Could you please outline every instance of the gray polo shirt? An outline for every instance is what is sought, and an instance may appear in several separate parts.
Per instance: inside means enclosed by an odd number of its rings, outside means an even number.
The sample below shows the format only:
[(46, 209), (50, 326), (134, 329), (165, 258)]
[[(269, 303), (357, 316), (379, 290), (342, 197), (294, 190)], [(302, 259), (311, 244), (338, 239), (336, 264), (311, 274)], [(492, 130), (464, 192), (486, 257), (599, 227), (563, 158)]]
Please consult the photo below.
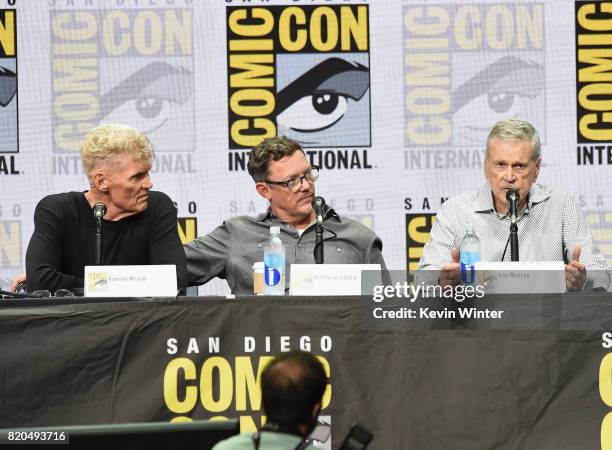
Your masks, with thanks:
[[(253, 295), (253, 263), (263, 260), (263, 251), (270, 234), (269, 230), (270, 226), (281, 226), (281, 239), (285, 247), (286, 263), (286, 289), (288, 289), (290, 277), (289, 266), (294, 263), (315, 263), (314, 258), (315, 233), (316, 223), (312, 224), (300, 234), (294, 227), (281, 221), (269, 211), (256, 217), (242, 216), (229, 219), (207, 235), (199, 237), (184, 246), (187, 259), (187, 267), (190, 285), (201, 285), (216, 277), (226, 279), (232, 293), (236, 295)], [(380, 264), (385, 273), (386, 267), (382, 254), (382, 241), (375, 233), (357, 221), (337, 215), (330, 207), (324, 214), (324, 243), (325, 263), (346, 264)]]

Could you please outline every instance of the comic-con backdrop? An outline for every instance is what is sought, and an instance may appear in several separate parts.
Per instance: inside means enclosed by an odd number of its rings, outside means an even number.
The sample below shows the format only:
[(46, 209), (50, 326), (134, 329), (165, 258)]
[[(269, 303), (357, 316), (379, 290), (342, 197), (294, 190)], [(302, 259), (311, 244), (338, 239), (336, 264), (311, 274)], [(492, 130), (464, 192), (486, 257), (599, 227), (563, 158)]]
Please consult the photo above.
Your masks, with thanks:
[[(0, 288), (24, 269), (25, 251), (33, 229), (34, 205), (46, 194), (88, 188), (77, 153), (84, 134), (98, 123), (125, 123), (148, 133), (158, 152), (152, 171), (155, 188), (169, 194), (178, 205), (180, 237), (186, 242), (213, 229), (229, 216), (260, 213), (267, 205), (257, 194), (246, 170), (247, 150), (265, 137), (281, 134), (301, 141), (311, 161), (323, 168), (316, 189), (338, 212), (361, 221), (382, 236), (387, 265), (395, 270), (415, 266), (440, 204), (450, 196), (476, 189), (482, 182), (482, 159), (487, 132), (498, 119), (513, 117), (528, 119), (539, 129), (543, 143), (542, 182), (574, 193), (608, 261), (612, 261), (612, 34), (611, 3), (586, 1), (543, 1), (303, 0), (267, 1), (259, 0), (0, 0)], [(222, 281), (202, 288), (200, 293), (221, 293), (228, 289)]]

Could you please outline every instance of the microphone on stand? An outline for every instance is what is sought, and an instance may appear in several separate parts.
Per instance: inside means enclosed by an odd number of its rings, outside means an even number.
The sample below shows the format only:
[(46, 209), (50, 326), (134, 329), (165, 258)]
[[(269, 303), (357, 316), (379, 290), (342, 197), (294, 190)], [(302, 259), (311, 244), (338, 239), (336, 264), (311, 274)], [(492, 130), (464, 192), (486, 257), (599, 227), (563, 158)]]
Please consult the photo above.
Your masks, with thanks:
[(518, 213), (518, 205), (520, 197), (518, 191), (514, 190), (509, 190), (506, 194), (507, 202), (508, 200), (510, 219), (511, 217), (510, 237), (511, 261), (519, 261), (518, 233), (517, 219)]
[(107, 209), (104, 203), (99, 202), (94, 205), (93, 209), (94, 213), (94, 217), (96, 220), (96, 226), (95, 249), (95, 265), (102, 265), (102, 224), (101, 220), (106, 213)]
[(324, 197), (316, 196), (312, 202), (312, 206), (315, 213), (317, 222), (315, 232), (315, 238), (314, 257), (316, 264), (323, 264), (324, 260), (323, 230), (323, 221), (325, 202)]

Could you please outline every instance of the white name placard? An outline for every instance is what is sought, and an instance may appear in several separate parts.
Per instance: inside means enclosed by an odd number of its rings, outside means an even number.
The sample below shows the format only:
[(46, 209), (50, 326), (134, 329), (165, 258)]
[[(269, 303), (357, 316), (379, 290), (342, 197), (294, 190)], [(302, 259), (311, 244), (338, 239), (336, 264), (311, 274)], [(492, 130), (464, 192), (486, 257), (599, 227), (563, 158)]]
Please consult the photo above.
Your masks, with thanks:
[(173, 297), (177, 295), (176, 265), (131, 265), (129, 266), (85, 266), (84, 293), (86, 297), (128, 297), (141, 296), (148, 297), (169, 296)]
[(485, 292), (490, 294), (505, 293), (562, 293), (566, 291), (565, 274), (565, 264), (561, 261), (536, 261), (520, 262), (479, 262), (475, 264), (476, 278), (477, 284), (484, 286)]
[[(381, 276), (380, 272), (381, 268), (379, 264), (292, 264), (290, 268), (290, 295), (310, 295), (314, 296), (335, 295), (362, 295), (362, 271), (368, 271), (368, 277), (367, 284), (372, 286), (381, 284)], [(364, 291), (372, 293), (372, 288), (370, 287)]]

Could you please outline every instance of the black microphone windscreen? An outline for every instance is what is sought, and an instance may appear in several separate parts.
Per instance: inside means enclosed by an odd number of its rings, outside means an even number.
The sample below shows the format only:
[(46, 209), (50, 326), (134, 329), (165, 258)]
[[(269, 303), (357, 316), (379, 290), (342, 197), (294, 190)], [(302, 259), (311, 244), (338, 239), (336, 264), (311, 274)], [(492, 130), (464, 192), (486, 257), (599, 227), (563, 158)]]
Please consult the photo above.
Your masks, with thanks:
[(94, 205), (94, 217), (97, 218), (103, 218), (106, 213), (107, 209), (105, 204), (99, 202)]

